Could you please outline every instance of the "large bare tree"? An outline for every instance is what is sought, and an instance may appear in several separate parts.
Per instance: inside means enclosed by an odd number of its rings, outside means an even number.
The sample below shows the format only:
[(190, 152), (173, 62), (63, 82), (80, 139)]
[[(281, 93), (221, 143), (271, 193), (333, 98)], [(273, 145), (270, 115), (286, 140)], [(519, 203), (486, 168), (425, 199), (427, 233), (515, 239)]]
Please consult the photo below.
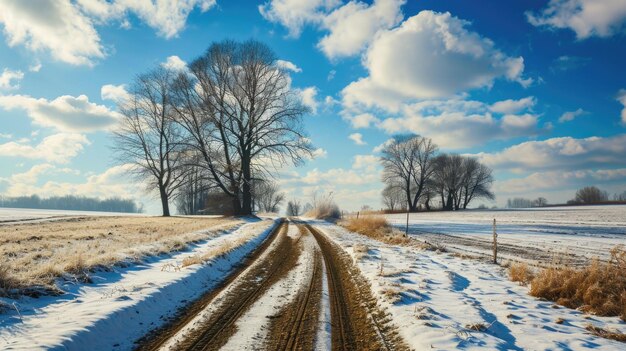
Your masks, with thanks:
[(252, 214), (252, 182), (275, 168), (289, 163), (298, 164), (311, 155), (312, 147), (302, 128), (302, 116), (308, 112), (298, 95), (291, 88), (288, 73), (277, 65), (274, 53), (264, 44), (255, 41), (241, 42), (224, 41), (210, 46), (207, 52), (189, 65), (189, 71), (180, 74), (175, 85), (177, 119), (186, 132), (186, 145), (196, 150), (201, 157), (198, 166), (205, 168), (217, 186), (232, 199), (235, 214)]
[(157, 189), (161, 202), (163, 216), (170, 216), (169, 200), (176, 190), (182, 183), (184, 176), (181, 166), (179, 134), (173, 119), (173, 111), (171, 101), (171, 90), (174, 73), (167, 69), (161, 67), (136, 77), (129, 90), (129, 98), (121, 103), (118, 108), (122, 116), (119, 127), (114, 133), (115, 143), (114, 150), (119, 161), (123, 163), (132, 165), (132, 172), (142, 181), (146, 182), (149, 190)]
[(409, 211), (416, 211), (419, 202), (428, 180), (434, 171), (433, 159), (437, 151), (437, 147), (430, 138), (427, 138), (416, 135), (409, 135), (407, 136), (398, 136), (393, 139), (391, 143), (387, 144), (382, 151), (381, 161), (383, 166), (383, 182), (388, 185), (401, 186), (404, 192)]

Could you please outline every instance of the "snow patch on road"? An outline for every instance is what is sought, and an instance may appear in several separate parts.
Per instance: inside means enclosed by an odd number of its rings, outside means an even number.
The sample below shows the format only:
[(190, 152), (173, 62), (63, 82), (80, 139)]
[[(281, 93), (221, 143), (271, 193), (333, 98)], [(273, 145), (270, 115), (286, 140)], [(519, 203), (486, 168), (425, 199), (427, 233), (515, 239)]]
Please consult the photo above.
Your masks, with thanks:
[(319, 320), (319, 324), (315, 339), (315, 351), (321, 351), (330, 350), (332, 345), (331, 332), (332, 327), (331, 322), (331, 316), (330, 299), (326, 267), (326, 263), (322, 259), (322, 287), (321, 304)]
[[(117, 268), (111, 272), (97, 272), (91, 277), (95, 284), (78, 284), (70, 293), (57, 297), (48, 297), (37, 299), (25, 299), (17, 301), (2, 299), (5, 303), (16, 303), (21, 315), (14, 313), (0, 316), (0, 349), (9, 350), (60, 349), (67, 350), (128, 350), (133, 348), (134, 341), (153, 329), (161, 325), (181, 307), (213, 288), (229, 274), (236, 265), (269, 235), (278, 222), (266, 220), (244, 225), (192, 246), (190, 250), (147, 260), (143, 263), (126, 268)], [(202, 254), (238, 239), (246, 240), (243, 244), (231, 251), (204, 264), (180, 267), (184, 258)]]

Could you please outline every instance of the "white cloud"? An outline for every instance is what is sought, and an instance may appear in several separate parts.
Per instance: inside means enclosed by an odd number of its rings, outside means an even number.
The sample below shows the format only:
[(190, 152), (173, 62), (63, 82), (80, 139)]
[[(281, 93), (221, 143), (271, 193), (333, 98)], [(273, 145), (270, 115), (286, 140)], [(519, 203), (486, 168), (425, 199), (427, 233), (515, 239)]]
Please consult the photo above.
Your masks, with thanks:
[(401, 10), (401, 6), (405, 3), (405, 0), (375, 0), (371, 5), (357, 1), (351, 1), (327, 15), (322, 21), (321, 27), (326, 29), (330, 32), (319, 41), (318, 46), (325, 55), (332, 59), (342, 57), (351, 56), (360, 53), (363, 48), (368, 44), (379, 30), (392, 28), (402, 21), (403, 17)]
[(370, 125), (379, 123), (381, 121), (371, 113), (364, 113), (353, 115), (349, 113), (344, 113), (344, 119), (348, 120), (351, 124), (353, 128), (368, 128)]
[(28, 140), (16, 141), (8, 142), (0, 145), (0, 156), (7, 157), (13, 157), (31, 159), (40, 159), (47, 162), (65, 164), (75, 157), (83, 150), (85, 146), (90, 144), (89, 140), (84, 136), (79, 134), (60, 133), (46, 137), (37, 145), (31, 145), (27, 144)]
[(23, 79), (24, 75), (22, 71), (18, 70), (16, 71), (5, 68), (0, 76), (0, 90), (11, 90), (18, 89), (20, 81)]
[(0, 106), (6, 110), (20, 109), (25, 111), (35, 124), (42, 126), (55, 128), (62, 131), (75, 132), (86, 132), (100, 130), (105, 130), (113, 126), (118, 120), (118, 113), (113, 111), (102, 105), (98, 105), (89, 101), (88, 97), (84, 95), (76, 97), (66, 95), (58, 97), (53, 100), (48, 100), (44, 98), (34, 98), (27, 95), (6, 95), (0, 97)]
[(424, 101), (410, 105), (406, 105), (402, 110), (401, 116), (383, 120), (377, 126), (390, 134), (401, 134), (409, 132), (426, 136), (432, 138), (441, 148), (456, 149), (479, 145), (491, 140), (503, 140), (516, 137), (538, 135), (546, 129), (538, 127), (539, 119), (537, 115), (529, 113), (517, 115), (509, 114), (499, 117), (494, 116), (489, 110), (490, 106), (477, 101), (465, 100), (434, 100), (432, 101)]
[(42, 66), (43, 65), (39, 62), (37, 62), (30, 66), (29, 67), (29, 71), (34, 72), (39, 72), (41, 70)]
[(9, 46), (23, 45), (33, 52), (44, 51), (49, 51), (55, 59), (72, 64), (92, 64), (93, 60), (103, 58), (105, 54), (98, 35), (90, 18), (84, 15), (68, 0), (45, 0), (36, 2), (16, 0), (8, 0), (0, 2), (0, 23), (4, 23), (4, 33)]
[(562, 123), (574, 120), (577, 117), (582, 115), (586, 113), (582, 108), (580, 108), (574, 111), (568, 111), (562, 114), (558, 120), (561, 124)]
[(39, 185), (41, 175), (65, 174), (69, 173), (78, 174), (73, 170), (65, 168), (58, 168), (50, 164), (34, 165), (30, 170), (12, 175), (8, 180), (8, 185), (4, 194), (8, 196), (16, 196), (36, 194), (43, 197), (68, 195), (78, 195), (103, 198), (109, 198), (114, 196), (118, 196), (126, 198), (138, 198), (137, 185), (128, 181), (128, 172), (131, 166), (127, 165), (114, 166), (99, 174), (88, 176), (83, 183), (79, 183), (61, 182), (48, 180)]
[(503, 170), (512, 170), (518, 172), (525, 172), (535, 170), (578, 170), (582, 168), (626, 166), (626, 134), (609, 137), (593, 137), (578, 139), (571, 137), (565, 137), (553, 138), (541, 141), (528, 141), (507, 148), (499, 152), (493, 153), (481, 153), (476, 155), (485, 163), (495, 168)]
[(299, 95), (303, 104), (309, 108), (313, 114), (317, 114), (318, 106), (318, 102), (316, 98), (318, 91), (316, 87), (307, 87), (302, 89), (296, 88), (295, 90)]
[(9, 47), (21, 45), (34, 52), (49, 52), (54, 59), (76, 65), (93, 65), (95, 61), (106, 57), (106, 52), (96, 29), (96, 25), (106, 25), (116, 21), (127, 24), (127, 18), (131, 13), (166, 38), (173, 38), (184, 28), (188, 15), (193, 9), (198, 8), (202, 11), (207, 11), (215, 5), (215, 0), (191, 0), (175, 1), (171, 0), (155, 1), (114, 0), (110, 1), (90, 0), (43, 0), (39, 1), (5, 0), (0, 3), (0, 21), (4, 26), (4, 33)]
[(617, 101), (619, 101), (624, 107), (621, 112), (621, 121), (623, 125), (626, 125), (626, 89), (620, 89), (617, 96)]
[(336, 74), (336, 70), (333, 70), (329, 71), (329, 72), (327, 76), (327, 81), (329, 81), (333, 80)]
[(109, 100), (118, 103), (122, 102), (127, 101), (130, 97), (129, 93), (127, 92), (125, 84), (117, 85), (108, 84), (101, 87), (101, 100)]
[(379, 157), (372, 155), (355, 155), (353, 164), (351, 169), (360, 170), (364, 169), (371, 172), (373, 172), (379, 165)]
[(295, 182), (310, 185), (328, 184), (349, 185), (360, 185), (377, 182), (381, 179), (377, 173), (371, 173), (352, 170), (348, 170), (340, 168), (331, 169), (326, 171), (320, 171), (316, 168), (311, 171), (307, 172), (304, 176), (293, 178), (293, 182)]
[(626, 19), (626, 2), (621, 0), (551, 0), (546, 7), (538, 14), (526, 13), (529, 23), (535, 26), (547, 26), (553, 28), (564, 29), (568, 28), (574, 31), (578, 39), (584, 39), (593, 36), (605, 37), (610, 36), (619, 31), (622, 27)]
[(318, 148), (313, 151), (313, 158), (316, 159), (323, 158), (327, 158), (327, 154), (328, 154), (326, 150), (322, 148)]
[(615, 181), (626, 183), (626, 168), (621, 168), (617, 169), (609, 169), (562, 171), (534, 172), (524, 177), (504, 180), (498, 180), (494, 182), (494, 189), (497, 194), (527, 194), (531, 192), (548, 191), (552, 191), (566, 189), (571, 189), (571, 196), (573, 196), (576, 188), (584, 186), (595, 185), (602, 186)]
[(517, 100), (509, 99), (497, 102), (491, 105), (490, 110), (497, 113), (508, 114), (513, 114), (528, 110), (532, 108), (536, 103), (536, 99), (531, 96)]
[(269, 21), (281, 24), (287, 28), (291, 37), (298, 37), (305, 25), (313, 23), (319, 23), (325, 14), (325, 13), (341, 4), (341, 0), (271, 0), (259, 6), (259, 10), (262, 16)]
[(302, 72), (302, 69), (292, 62), (285, 60), (277, 60), (276, 63), (277, 66), (285, 70), (290, 71), (297, 73)]
[(12, 139), (13, 135), (12, 134), (4, 133), (0, 133), (0, 139)]
[(161, 65), (166, 68), (173, 71), (181, 71), (186, 69), (187, 65), (185, 61), (184, 61), (179, 57), (175, 55), (168, 57), (165, 62), (164, 61)]
[(350, 83), (342, 92), (345, 106), (352, 107), (360, 105), (368, 107), (377, 106), (391, 110), (397, 109), (400, 101), (446, 97), (477, 88), (491, 87), (495, 79), (502, 78), (527, 86), (532, 80), (523, 77), (524, 61), (522, 57), (510, 57), (497, 49), (492, 41), (466, 28), (469, 23), (453, 16), (449, 13), (438, 13), (431, 11), (422, 11), (416, 15), (407, 19), (397, 28), (379, 33), (370, 45), (363, 59), (364, 66), (369, 72), (369, 76)]
[(352, 133), (354, 134), (350, 134), (348, 138), (352, 140), (356, 145), (366, 145), (367, 143), (363, 141), (363, 137), (361, 133)]

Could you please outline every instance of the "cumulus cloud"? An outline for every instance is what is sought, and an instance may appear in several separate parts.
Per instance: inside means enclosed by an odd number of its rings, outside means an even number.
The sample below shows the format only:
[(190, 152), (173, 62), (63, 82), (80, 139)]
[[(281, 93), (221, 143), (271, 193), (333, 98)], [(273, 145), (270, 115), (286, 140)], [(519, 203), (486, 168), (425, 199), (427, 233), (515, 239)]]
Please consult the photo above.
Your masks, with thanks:
[(570, 29), (575, 32), (577, 39), (584, 39), (592, 36), (607, 37), (612, 35), (619, 31), (623, 26), (626, 19), (626, 2), (618, 0), (550, 0), (547, 6), (539, 14), (531, 13), (526, 14), (529, 23), (535, 26), (546, 26), (550, 28), (563, 29)]
[(272, 22), (278, 23), (287, 28), (290, 36), (295, 37), (299, 36), (304, 26), (313, 23), (319, 23), (326, 13), (341, 4), (341, 0), (271, 0), (259, 6), (259, 11), (264, 18)]
[(594, 167), (613, 167), (626, 166), (626, 134), (609, 137), (592, 137), (579, 139), (571, 137), (552, 138), (541, 141), (528, 141), (506, 148), (500, 152), (490, 153), (482, 153), (475, 155), (488, 165), (501, 170), (510, 170), (521, 172), (536, 170), (575, 170)]
[(344, 105), (352, 108), (356, 105), (375, 106), (393, 110), (400, 101), (447, 97), (473, 89), (490, 87), (495, 79), (502, 78), (526, 86), (533, 81), (523, 76), (524, 62), (523, 57), (511, 57), (498, 50), (492, 41), (467, 29), (469, 23), (453, 16), (449, 13), (439, 13), (431, 11), (422, 11), (416, 15), (407, 19), (397, 28), (381, 32), (376, 36), (365, 54), (363, 62), (370, 75), (349, 84), (343, 91)]
[(326, 150), (322, 148), (318, 148), (313, 151), (313, 159), (326, 158), (328, 154)]
[(84, 135), (67, 133), (60, 133), (46, 137), (38, 145), (29, 145), (28, 140), (14, 141), (8, 142), (0, 145), (0, 156), (5, 157), (16, 157), (28, 159), (39, 159), (51, 163), (65, 164), (78, 155), (83, 150), (85, 146), (90, 144), (89, 140)]
[[(526, 194), (537, 191), (551, 191), (567, 189), (574, 189), (581, 187), (595, 184), (603, 186), (612, 182), (626, 182), (626, 168), (621, 168), (617, 169), (580, 170), (568, 171), (558, 171), (536, 172), (530, 174), (524, 177), (504, 180), (496, 180), (494, 184), (494, 189), (497, 194)], [(574, 190), (570, 193), (574, 195)]]
[(160, 35), (166, 38), (173, 38), (184, 28), (188, 15), (195, 7), (206, 12), (215, 5), (215, 0), (151, 1), (145, 0), (141, 1), (121, 0), (106, 1), (94, 0), (45, 0), (37, 1), (8, 0), (0, 2), (0, 21), (4, 26), (4, 33), (9, 47), (21, 45), (34, 52), (48, 51), (54, 59), (76, 65), (90, 65), (107, 55), (96, 28), (97, 25), (106, 25), (115, 20), (126, 24), (128, 15), (134, 15), (156, 31)]
[(624, 107), (621, 112), (621, 121), (623, 125), (626, 125), (626, 89), (621, 89), (618, 93), (617, 97), (617, 101), (619, 101)]
[(8, 186), (3, 193), (8, 196), (17, 196), (37, 194), (43, 197), (69, 195), (78, 195), (103, 198), (108, 198), (114, 196), (137, 199), (137, 188), (136, 184), (128, 182), (128, 172), (132, 166), (128, 165), (115, 166), (99, 174), (88, 176), (84, 182), (73, 183), (61, 181), (55, 181), (49, 180), (40, 185), (40, 177), (45, 174), (47, 176), (71, 173), (76, 174), (77, 172), (71, 169), (65, 168), (59, 168), (50, 164), (42, 164), (34, 166), (26, 172), (14, 174), (7, 179)]
[(506, 114), (512, 114), (527, 110), (531, 108), (536, 104), (536, 99), (531, 96), (517, 100), (509, 99), (497, 102), (491, 105), (490, 110), (494, 112)]
[(127, 101), (130, 97), (129, 93), (127, 92), (125, 84), (117, 85), (108, 84), (101, 87), (101, 100), (109, 100), (118, 103), (122, 102)]
[(302, 72), (302, 69), (292, 62), (285, 60), (277, 60), (276, 63), (277, 66), (285, 70), (290, 71), (297, 73)]
[(526, 113), (517, 115), (513, 114), (506, 114), (498, 117), (490, 112), (490, 106), (478, 101), (466, 100), (430, 100), (404, 106), (400, 116), (384, 119), (377, 126), (390, 134), (405, 133), (409, 132), (430, 137), (442, 148), (457, 149), (479, 145), (491, 140), (500, 140), (523, 136), (529, 136), (541, 134), (546, 129), (539, 126), (539, 118), (536, 114)]
[(187, 65), (185, 61), (184, 61), (179, 57), (175, 55), (168, 57), (165, 62), (164, 61), (161, 65), (166, 68), (173, 71), (181, 71), (185, 69), (186, 69)]
[(52, 127), (60, 131), (75, 132), (87, 132), (108, 129), (118, 122), (119, 114), (102, 105), (100, 105), (90, 102), (87, 96), (81, 95), (77, 97), (66, 95), (58, 97), (53, 100), (48, 100), (44, 98), (37, 99), (27, 95), (6, 95), (0, 97), (0, 106), (6, 110), (13, 110), (17, 109), (25, 111), (35, 124), (46, 127)]
[(18, 89), (20, 81), (24, 78), (24, 74), (21, 70), (12, 70), (5, 68), (0, 76), (0, 90), (11, 90)]
[(363, 2), (351, 1), (343, 6), (335, 10), (323, 18), (321, 26), (330, 32), (319, 41), (318, 46), (325, 55), (331, 59), (358, 54), (375, 35), (379, 30), (392, 28), (401, 22), (403, 18), (401, 7), (405, 2), (405, 0), (376, 0), (370, 5)]
[(379, 157), (372, 155), (355, 155), (354, 160), (352, 168), (356, 170), (362, 169), (360, 170), (374, 171), (379, 165)]
[(318, 91), (316, 87), (307, 87), (302, 89), (298, 88), (294, 89), (301, 99), (302, 103), (310, 109), (313, 114), (317, 114), (318, 106), (319, 104), (317, 100), (317, 95)]
[(353, 128), (367, 128), (380, 122), (380, 120), (371, 113), (362, 113), (354, 115), (348, 112), (344, 112), (344, 119), (348, 120), (351, 124)]
[(363, 142), (363, 137), (361, 133), (352, 133), (354, 134), (350, 134), (348, 138), (353, 141), (356, 145), (365, 145), (367, 144), (364, 140)]
[(568, 111), (562, 114), (559, 119), (558, 121), (561, 123), (571, 121), (587, 112), (580, 108), (574, 111)]

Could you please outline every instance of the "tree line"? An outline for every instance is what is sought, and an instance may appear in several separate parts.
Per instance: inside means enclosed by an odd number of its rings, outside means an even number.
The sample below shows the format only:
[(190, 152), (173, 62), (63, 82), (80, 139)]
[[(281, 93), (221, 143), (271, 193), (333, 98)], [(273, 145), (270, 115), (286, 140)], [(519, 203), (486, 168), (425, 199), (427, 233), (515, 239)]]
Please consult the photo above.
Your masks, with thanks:
[[(595, 186), (587, 186), (577, 190), (573, 199), (567, 201), (567, 205), (599, 204), (621, 203), (626, 202), (626, 191), (619, 193), (615, 193), (611, 198), (608, 193)], [(540, 197), (534, 200), (519, 197), (507, 200), (507, 208), (520, 208), (543, 207), (548, 205), (548, 201), (544, 198)]]
[(427, 210), (437, 207), (443, 210), (453, 210), (466, 209), (471, 202), (480, 198), (492, 200), (496, 197), (491, 190), (493, 179), (492, 170), (475, 158), (456, 154), (441, 153), (435, 143), (429, 138), (417, 135), (405, 135), (395, 137), (384, 146), (380, 160), (383, 167), (383, 180), (385, 187), (382, 193), (384, 205), (390, 210), (403, 209), (412, 212), (417, 211), (421, 204)]
[(123, 117), (119, 128), (115, 133), (115, 150), (119, 162), (133, 165), (131, 173), (159, 194), (164, 216), (170, 215), (169, 202), (175, 198), (178, 209), (185, 213), (197, 213), (207, 202), (220, 207), (215, 210), (238, 215), (250, 215), (256, 205), (270, 211), (276, 208), (284, 199), (271, 182), (273, 169), (286, 164), (298, 165), (311, 156), (313, 147), (302, 128), (302, 118), (309, 110), (291, 87), (288, 72), (277, 64), (277, 57), (268, 46), (256, 41), (237, 42), (223, 41), (211, 45), (205, 53), (188, 64), (185, 70), (176, 71), (160, 66), (136, 77), (129, 90), (129, 98), (117, 107)]
[(36, 195), (29, 196), (9, 197), (0, 196), (0, 207), (11, 208), (46, 209), (63, 210), (91, 211), (112, 212), (139, 213), (144, 211), (141, 205), (137, 205), (134, 200), (115, 197), (106, 199), (102, 199), (68, 195), (66, 196), (55, 196), (47, 198), (42, 198)]

